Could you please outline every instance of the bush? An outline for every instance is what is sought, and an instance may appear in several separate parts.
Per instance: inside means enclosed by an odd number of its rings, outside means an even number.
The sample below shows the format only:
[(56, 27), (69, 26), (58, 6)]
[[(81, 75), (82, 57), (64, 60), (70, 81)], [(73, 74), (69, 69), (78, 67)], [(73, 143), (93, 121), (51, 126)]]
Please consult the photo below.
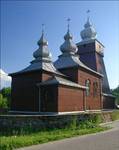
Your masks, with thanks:
[(119, 110), (115, 111), (111, 114), (112, 120), (112, 121), (117, 120), (119, 119), (119, 111), (117, 111)]
[(94, 114), (92, 118), (93, 123), (98, 124), (102, 123), (102, 118), (100, 114)]
[(75, 129), (80, 128), (80, 129), (95, 128), (96, 127), (102, 122), (101, 115), (97, 114), (90, 114), (92, 115), (88, 115), (87, 118), (85, 115), (84, 119), (83, 119), (79, 121), (77, 116), (73, 116), (71, 121), (68, 127), (72, 129)]
[(6, 108), (4, 109), (8, 108), (8, 103), (7, 98), (3, 98), (2, 94), (0, 94), (0, 108)]

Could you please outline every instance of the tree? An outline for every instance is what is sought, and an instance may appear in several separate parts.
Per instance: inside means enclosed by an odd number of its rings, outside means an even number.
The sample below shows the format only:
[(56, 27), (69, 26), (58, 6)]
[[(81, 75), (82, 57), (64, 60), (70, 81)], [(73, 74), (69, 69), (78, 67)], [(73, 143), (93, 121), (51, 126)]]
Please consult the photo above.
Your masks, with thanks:
[(0, 92), (3, 96), (4, 97), (5, 97), (9, 98), (11, 95), (11, 88), (9, 87), (5, 88), (3, 88)]
[(116, 103), (119, 104), (119, 85), (118, 87), (112, 90), (113, 95), (116, 97)]
[(9, 108), (10, 104), (11, 96), (11, 88), (9, 87), (7, 88), (3, 88), (0, 92), (0, 108)]

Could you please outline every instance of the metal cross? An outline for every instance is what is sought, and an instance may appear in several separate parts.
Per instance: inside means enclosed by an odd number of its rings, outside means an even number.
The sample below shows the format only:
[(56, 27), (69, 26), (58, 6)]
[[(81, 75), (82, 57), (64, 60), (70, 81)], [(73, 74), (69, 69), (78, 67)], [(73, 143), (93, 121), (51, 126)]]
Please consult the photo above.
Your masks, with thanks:
[(42, 34), (44, 34), (44, 24), (42, 24)]
[(90, 12), (90, 10), (89, 10), (86, 11), (88, 15)]
[(68, 24), (68, 30), (69, 32), (70, 20), (72, 19), (68, 18), (67, 20)]
[(89, 8), (86, 12), (89, 19), (89, 17), (90, 9), (89, 11)]

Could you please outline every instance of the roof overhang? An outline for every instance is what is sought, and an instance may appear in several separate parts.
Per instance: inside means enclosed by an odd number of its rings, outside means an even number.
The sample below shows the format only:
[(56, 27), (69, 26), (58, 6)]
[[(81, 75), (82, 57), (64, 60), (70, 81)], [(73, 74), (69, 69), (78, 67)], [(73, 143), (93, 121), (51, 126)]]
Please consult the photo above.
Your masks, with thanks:
[(111, 97), (115, 98), (115, 96), (110, 93), (111, 94), (106, 93), (102, 93), (102, 95), (107, 97)]
[(83, 86), (69, 80), (56, 76), (54, 76), (54, 77), (40, 83), (37, 83), (37, 86), (42, 86), (51, 85), (55, 85), (59, 84), (60, 85), (64, 85), (77, 88), (86, 89), (88, 88), (85, 86)]

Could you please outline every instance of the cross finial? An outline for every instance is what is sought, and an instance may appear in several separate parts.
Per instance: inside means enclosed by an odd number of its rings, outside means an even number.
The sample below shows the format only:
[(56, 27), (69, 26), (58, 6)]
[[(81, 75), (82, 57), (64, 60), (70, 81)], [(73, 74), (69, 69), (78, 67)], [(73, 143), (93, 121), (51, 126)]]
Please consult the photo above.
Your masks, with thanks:
[(91, 12), (90, 11), (89, 9), (85, 12), (87, 12), (87, 14)]
[(85, 12), (87, 13), (87, 17), (89, 20), (89, 15), (91, 11), (89, 9)]
[(42, 34), (44, 34), (44, 24), (42, 24)]
[(69, 30), (70, 24), (70, 20), (72, 19), (69, 18), (67, 20), (68, 24), (67, 28), (68, 26), (68, 32)]

